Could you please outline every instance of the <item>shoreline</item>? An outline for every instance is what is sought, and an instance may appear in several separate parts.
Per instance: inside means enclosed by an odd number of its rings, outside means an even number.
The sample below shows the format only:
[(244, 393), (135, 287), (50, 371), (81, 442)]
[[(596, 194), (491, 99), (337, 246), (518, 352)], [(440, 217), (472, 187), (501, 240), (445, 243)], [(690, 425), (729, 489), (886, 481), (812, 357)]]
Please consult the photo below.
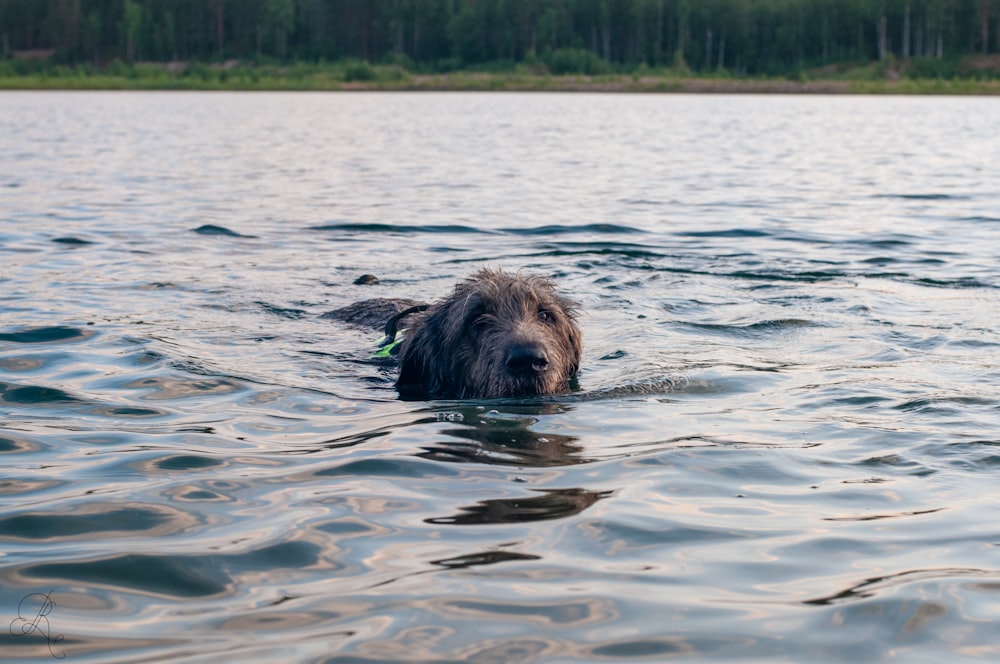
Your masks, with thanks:
[(156, 70), (124, 75), (92, 74), (70, 71), (53, 75), (0, 76), (0, 90), (73, 90), (308, 91), (347, 92), (368, 91), (483, 91), (538, 92), (728, 94), (816, 94), (965, 95), (1000, 96), (1000, 80), (967, 78), (945, 79), (927, 79), (913, 78), (854, 80), (820, 78), (803, 80), (776, 78), (722, 78), (670, 75), (604, 75), (600, 76), (461, 72), (427, 75), (392, 72), (375, 80), (349, 80), (325, 71), (304, 73), (273, 71), (259, 73), (252, 70), (229, 71), (220, 69), (197, 75), (175, 75)]

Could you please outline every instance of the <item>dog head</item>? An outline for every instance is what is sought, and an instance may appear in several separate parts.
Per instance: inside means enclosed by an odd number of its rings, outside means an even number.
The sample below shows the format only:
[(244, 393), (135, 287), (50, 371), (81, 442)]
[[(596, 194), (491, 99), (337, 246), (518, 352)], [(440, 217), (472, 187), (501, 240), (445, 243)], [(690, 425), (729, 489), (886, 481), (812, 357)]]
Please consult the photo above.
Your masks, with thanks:
[(514, 275), (498, 270), (485, 269), (458, 284), (450, 296), (430, 307), (412, 326), (400, 350), (400, 373), (396, 388), (407, 398), (481, 398), (555, 394), (568, 390), (568, 380), (577, 372), (582, 349), (581, 334), (575, 322), (576, 304), (560, 296), (551, 280), (544, 277)]

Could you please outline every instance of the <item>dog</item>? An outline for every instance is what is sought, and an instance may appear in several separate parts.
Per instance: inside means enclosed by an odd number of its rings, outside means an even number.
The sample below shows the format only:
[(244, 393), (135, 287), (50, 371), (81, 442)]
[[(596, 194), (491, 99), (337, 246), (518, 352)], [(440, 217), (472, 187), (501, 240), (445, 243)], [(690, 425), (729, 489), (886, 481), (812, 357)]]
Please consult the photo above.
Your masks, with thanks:
[(406, 325), (405, 336), (398, 349), (399, 373), (396, 386), (401, 398), (410, 400), (492, 398), (558, 394), (566, 392), (579, 367), (582, 350), (582, 336), (576, 321), (578, 304), (558, 294), (553, 281), (543, 276), (515, 274), (486, 268), (458, 283), (452, 293), (440, 301), (427, 305), (407, 300), (368, 300), (327, 315), (347, 322), (368, 321), (380, 315), (385, 315), (387, 340), (391, 340), (400, 321)]

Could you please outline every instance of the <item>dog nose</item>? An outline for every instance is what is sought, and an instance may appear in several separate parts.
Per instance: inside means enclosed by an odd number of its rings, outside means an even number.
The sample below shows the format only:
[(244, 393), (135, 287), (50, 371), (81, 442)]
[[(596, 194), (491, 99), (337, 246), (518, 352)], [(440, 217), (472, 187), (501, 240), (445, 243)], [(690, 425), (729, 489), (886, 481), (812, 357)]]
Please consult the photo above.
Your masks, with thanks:
[(523, 375), (534, 373), (540, 373), (548, 367), (548, 360), (543, 348), (539, 345), (533, 344), (519, 344), (509, 350), (506, 361), (507, 368), (514, 374)]

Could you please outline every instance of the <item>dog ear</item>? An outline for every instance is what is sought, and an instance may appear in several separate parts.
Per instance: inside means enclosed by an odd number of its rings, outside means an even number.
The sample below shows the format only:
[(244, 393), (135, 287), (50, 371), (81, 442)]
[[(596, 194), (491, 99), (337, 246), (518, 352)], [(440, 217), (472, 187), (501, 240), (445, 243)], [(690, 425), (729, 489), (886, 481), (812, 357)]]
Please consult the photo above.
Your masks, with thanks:
[(577, 373), (580, 363), (582, 355), (582, 334), (576, 323), (576, 319), (579, 306), (577, 302), (559, 296), (558, 300), (560, 307), (566, 318), (566, 332), (570, 354), (570, 370), (567, 377), (571, 377)]
[(571, 364), (569, 376), (573, 376), (577, 373), (581, 359), (582, 353), (582, 348), (581, 333), (574, 323), (570, 320), (570, 329), (568, 337), (572, 351), (571, 354)]
[(421, 399), (426, 397), (428, 390), (428, 384), (430, 379), (428, 369), (429, 362), (425, 355), (428, 351), (427, 344), (428, 335), (426, 321), (422, 318), (415, 326), (410, 329), (401, 345), (399, 354), (400, 368), (396, 384), (397, 389), (403, 398)]
[(452, 367), (450, 359), (443, 356), (443, 341), (446, 337), (445, 324), (448, 318), (447, 313), (441, 306), (430, 308), (425, 315), (415, 320), (400, 348), (400, 371), (396, 386), (402, 397), (418, 400), (447, 397), (453, 389), (451, 371)]

